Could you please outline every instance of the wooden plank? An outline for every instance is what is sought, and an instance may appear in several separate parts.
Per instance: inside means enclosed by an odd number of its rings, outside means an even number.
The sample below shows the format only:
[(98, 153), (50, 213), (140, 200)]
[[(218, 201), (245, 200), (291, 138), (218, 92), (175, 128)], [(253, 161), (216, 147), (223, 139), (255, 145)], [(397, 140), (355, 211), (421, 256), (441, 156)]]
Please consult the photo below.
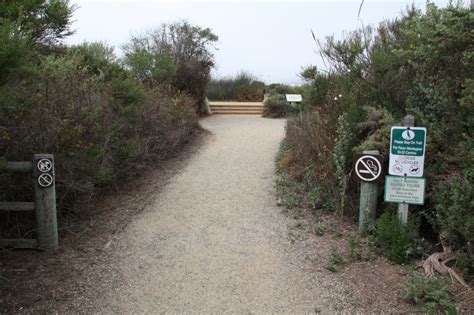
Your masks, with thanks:
[(239, 102), (221, 101), (213, 101), (209, 102), (210, 107), (211, 106), (263, 106), (263, 102)]
[(35, 204), (32, 202), (0, 202), (0, 211), (31, 211), (35, 210)]
[(38, 249), (38, 243), (36, 239), (0, 239), (0, 248), (4, 248), (23, 249)]
[(25, 161), (27, 162), (8, 162), (0, 163), (0, 171), (4, 172), (21, 173), (31, 173), (33, 170), (33, 163), (31, 162)]

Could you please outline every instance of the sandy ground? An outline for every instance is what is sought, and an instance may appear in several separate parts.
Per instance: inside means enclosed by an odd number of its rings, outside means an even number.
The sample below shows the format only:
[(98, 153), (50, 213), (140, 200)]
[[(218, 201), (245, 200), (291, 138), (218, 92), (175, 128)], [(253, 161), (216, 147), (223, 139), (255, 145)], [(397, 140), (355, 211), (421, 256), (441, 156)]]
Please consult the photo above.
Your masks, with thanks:
[(242, 313), (269, 313), (273, 312), (298, 313), (329, 309), (336, 296), (343, 293), (330, 276), (314, 278), (307, 274), (308, 266), (296, 255), (288, 238), (287, 219), (276, 206), (274, 190), (274, 158), (284, 134), (285, 121), (265, 119), (259, 117), (217, 116), (202, 120), (203, 127), (211, 132), (212, 136), (181, 172), (175, 176), (144, 213), (130, 225), (114, 246), (115, 251), (123, 254), (116, 259), (121, 284), (103, 293), (96, 303), (98, 313), (204, 312), (209, 313), (235, 312)]

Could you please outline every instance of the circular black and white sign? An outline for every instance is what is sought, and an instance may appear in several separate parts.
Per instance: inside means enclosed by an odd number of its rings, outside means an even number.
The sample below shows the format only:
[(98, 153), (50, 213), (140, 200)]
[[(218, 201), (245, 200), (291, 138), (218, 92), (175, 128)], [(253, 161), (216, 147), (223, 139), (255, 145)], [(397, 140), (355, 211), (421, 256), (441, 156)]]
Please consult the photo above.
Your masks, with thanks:
[(382, 172), (382, 166), (379, 160), (373, 156), (368, 155), (360, 157), (356, 162), (355, 165), (355, 171), (360, 180), (367, 181), (375, 181), (381, 176)]
[(52, 175), (47, 173), (42, 173), (44, 174), (40, 174), (38, 178), (38, 182), (39, 186), (43, 187), (44, 188), (50, 187), (53, 183), (54, 180)]
[(51, 160), (49, 159), (40, 159), (37, 163), (37, 170), (40, 172), (44, 173), (49, 172), (52, 170), (53, 166), (53, 164)]

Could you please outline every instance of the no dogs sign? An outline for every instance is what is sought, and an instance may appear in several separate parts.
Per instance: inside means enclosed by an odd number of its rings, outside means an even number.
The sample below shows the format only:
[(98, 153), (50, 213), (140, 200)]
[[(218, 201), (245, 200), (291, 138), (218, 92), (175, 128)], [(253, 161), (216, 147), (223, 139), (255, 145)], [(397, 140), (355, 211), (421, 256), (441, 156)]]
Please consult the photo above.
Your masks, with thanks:
[(383, 157), (382, 155), (374, 155), (360, 154), (356, 156), (355, 171), (358, 178), (363, 181), (369, 182), (373, 182), (378, 180), (382, 177)]

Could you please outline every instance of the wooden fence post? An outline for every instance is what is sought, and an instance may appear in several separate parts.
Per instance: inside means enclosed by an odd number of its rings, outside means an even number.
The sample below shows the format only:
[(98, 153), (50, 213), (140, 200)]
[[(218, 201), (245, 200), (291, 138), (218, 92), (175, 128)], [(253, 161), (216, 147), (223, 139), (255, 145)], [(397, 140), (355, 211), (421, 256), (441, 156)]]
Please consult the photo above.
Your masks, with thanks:
[[(360, 188), (360, 195), (359, 218), (359, 231), (361, 234), (365, 234), (371, 226), (375, 225), (375, 219), (377, 202), (378, 192), (378, 183), (361, 181)], [(363, 154), (377, 155), (381, 153), (377, 150), (371, 150), (367, 151), (363, 151)]]
[(33, 160), (33, 169), (34, 185), (35, 201), (36, 215), (38, 234), (38, 243), (39, 249), (46, 250), (53, 250), (57, 248), (58, 242), (56, 204), (54, 164), (54, 159), (52, 154), (35, 154)]

